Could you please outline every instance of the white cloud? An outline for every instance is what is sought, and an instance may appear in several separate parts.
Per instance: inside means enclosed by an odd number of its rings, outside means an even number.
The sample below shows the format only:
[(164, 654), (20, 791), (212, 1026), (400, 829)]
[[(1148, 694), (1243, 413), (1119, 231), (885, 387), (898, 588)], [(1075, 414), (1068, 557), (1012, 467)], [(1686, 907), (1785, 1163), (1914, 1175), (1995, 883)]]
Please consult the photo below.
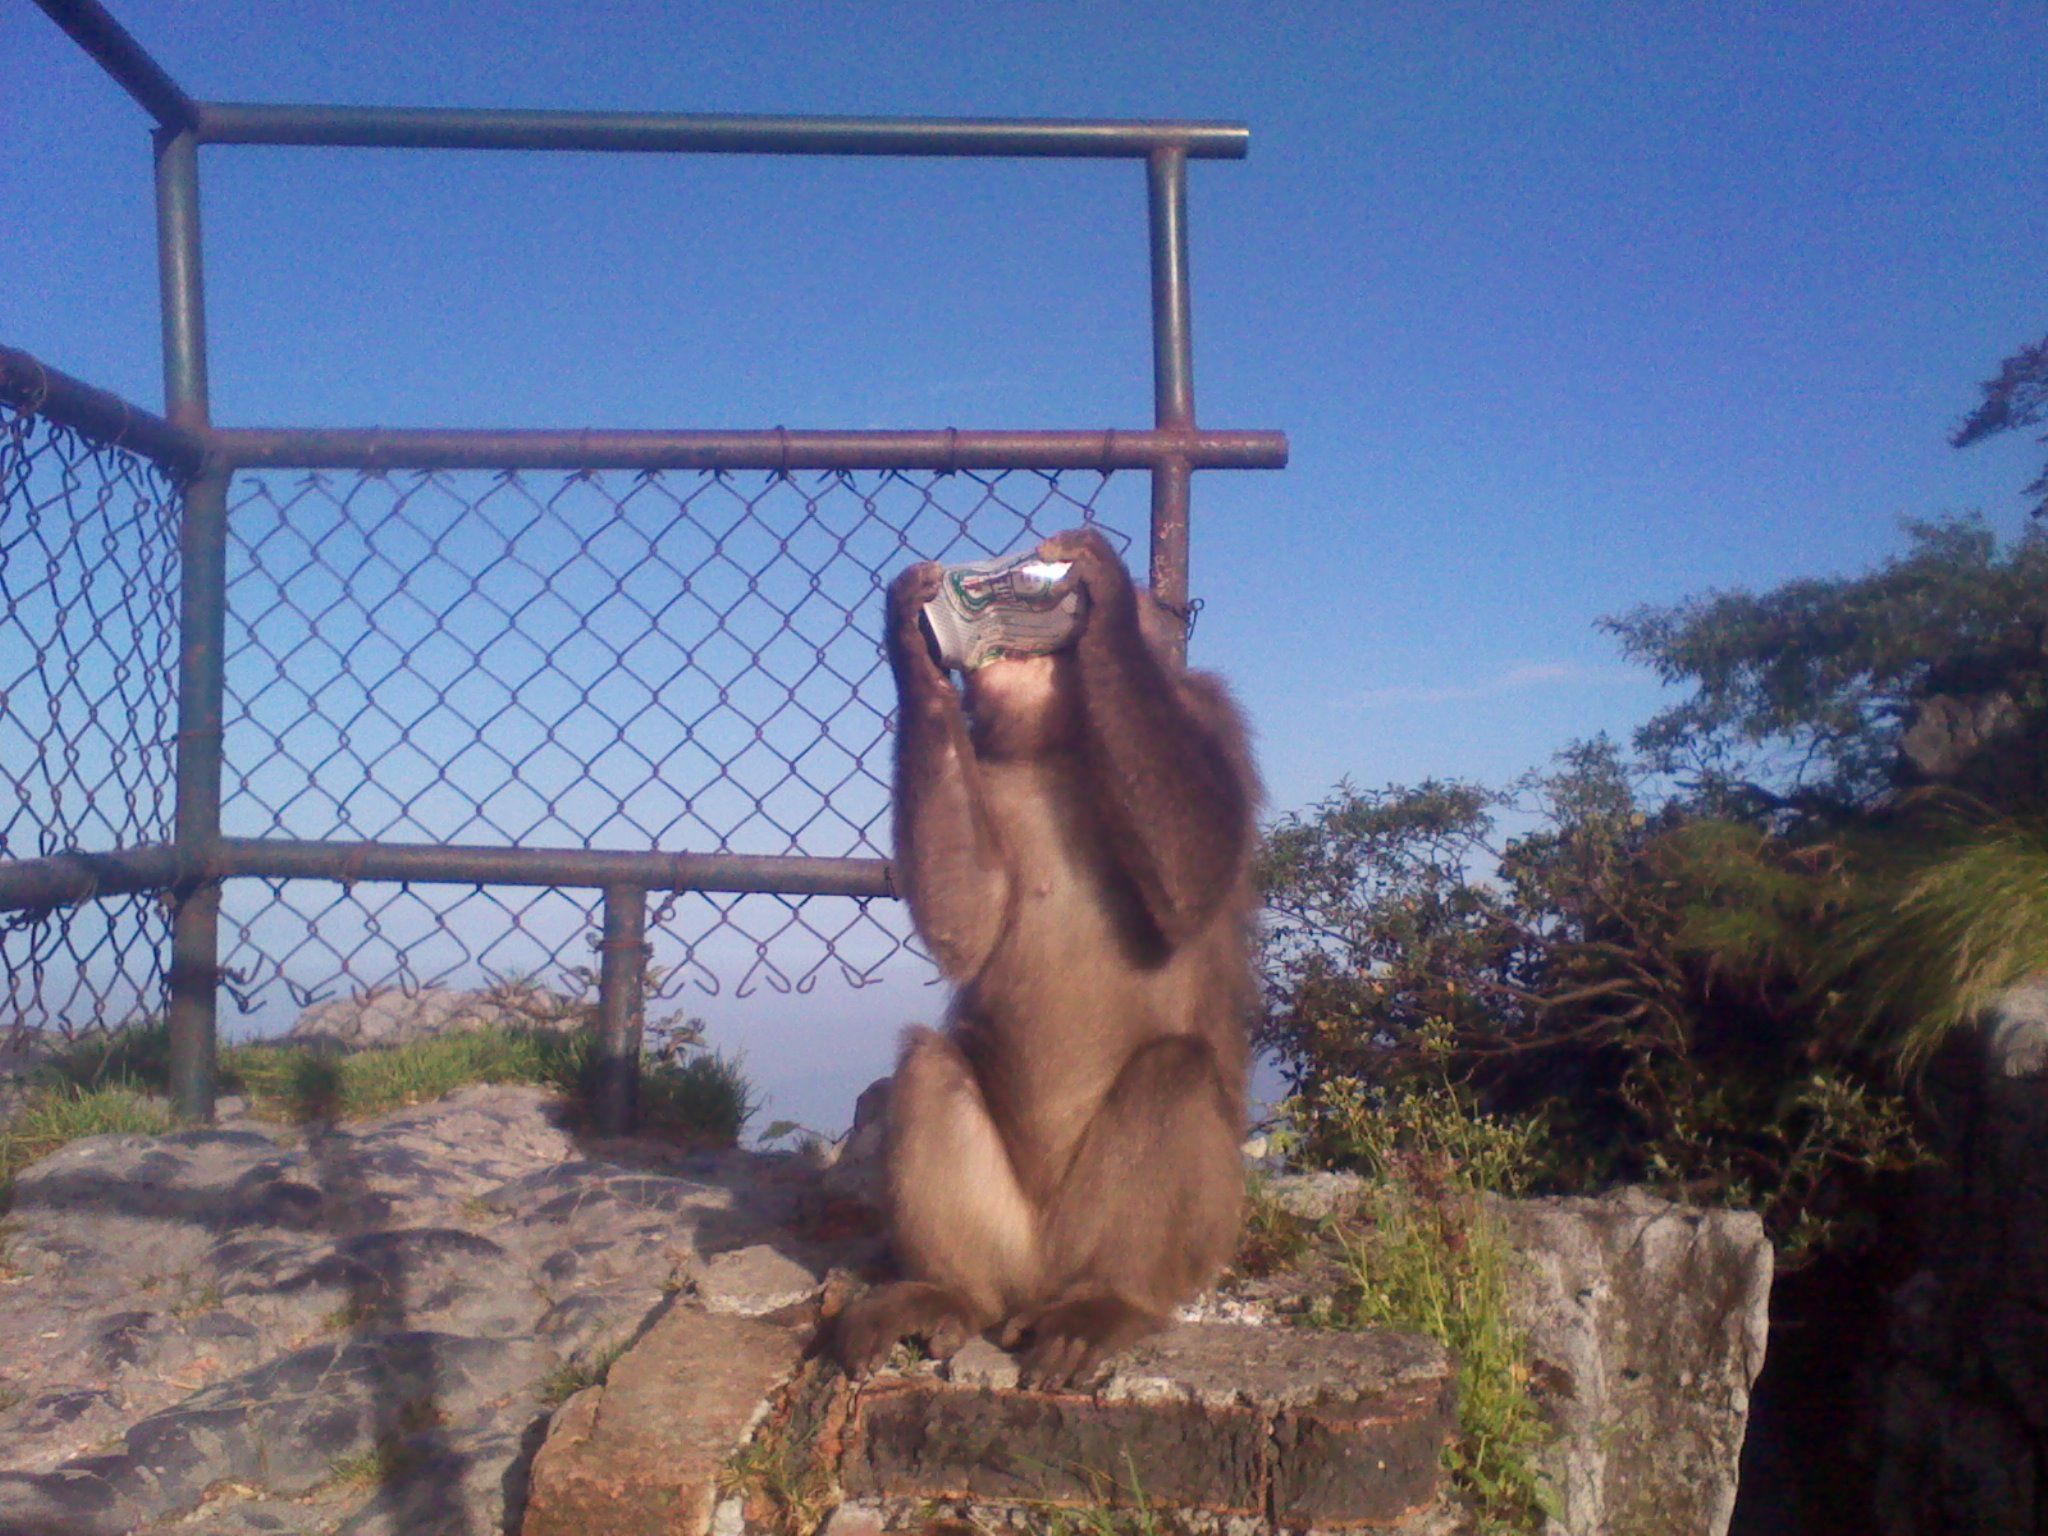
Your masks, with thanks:
[(1365, 709), (1435, 704), (1506, 697), (1552, 688), (1608, 687), (1626, 684), (1645, 685), (1655, 682), (1647, 672), (1620, 666), (1590, 666), (1573, 662), (1522, 661), (1509, 666), (1489, 677), (1471, 682), (1434, 685), (1393, 685), (1369, 689), (1351, 698), (1353, 706)]

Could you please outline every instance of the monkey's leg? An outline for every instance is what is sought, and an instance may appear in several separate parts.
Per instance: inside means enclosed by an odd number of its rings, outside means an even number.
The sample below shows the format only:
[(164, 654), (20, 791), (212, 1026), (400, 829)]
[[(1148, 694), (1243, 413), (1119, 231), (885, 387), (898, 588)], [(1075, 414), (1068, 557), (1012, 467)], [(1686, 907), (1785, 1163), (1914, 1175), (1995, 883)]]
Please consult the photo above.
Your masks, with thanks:
[(1089, 1373), (1107, 1357), (1167, 1323), (1174, 1308), (1208, 1282), (1229, 1258), (1237, 1239), (1243, 1190), (1238, 1113), (1211, 1046), (1196, 1036), (1175, 1036), (1151, 1041), (1130, 1056), (1085, 1136), (1045, 1218), (1042, 1258), (1045, 1304), (1009, 1320), (1004, 1343), (1025, 1342), (1021, 1361), (1027, 1381), (1055, 1387)]
[(922, 1336), (933, 1354), (942, 1357), (991, 1324), (1031, 1285), (1035, 1269), (1035, 1214), (1023, 1194), (970, 1064), (951, 1041), (927, 1029), (910, 1030), (891, 1086), (886, 1157), (893, 1245), (907, 1279), (874, 1289), (849, 1307), (838, 1327), (837, 1357), (851, 1376), (872, 1371), (901, 1337)]

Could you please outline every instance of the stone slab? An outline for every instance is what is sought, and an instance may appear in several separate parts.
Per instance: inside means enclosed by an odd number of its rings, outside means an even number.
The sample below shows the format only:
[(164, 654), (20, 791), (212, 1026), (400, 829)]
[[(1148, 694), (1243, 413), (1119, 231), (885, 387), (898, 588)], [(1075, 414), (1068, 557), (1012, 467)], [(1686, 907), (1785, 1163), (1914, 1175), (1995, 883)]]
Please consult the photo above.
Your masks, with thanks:
[(802, 1346), (798, 1332), (774, 1322), (675, 1306), (613, 1365), (605, 1385), (579, 1393), (560, 1408), (532, 1468), (522, 1536), (577, 1536), (600, 1531), (610, 1536), (703, 1536), (711, 1527), (719, 1474), (755, 1424), (771, 1393), (795, 1372)]
[(972, 1344), (946, 1368), (879, 1377), (859, 1392), (848, 1431), (843, 1482), (857, 1498), (1092, 1507), (1108, 1503), (1328, 1530), (1393, 1526), (1439, 1497), (1441, 1453), (1455, 1432), (1452, 1365), (1445, 1353), (1427, 1340), (1389, 1333), (1333, 1333), (1210, 1322), (1176, 1328), (1135, 1350), (1093, 1391), (1040, 1392), (1018, 1389), (999, 1352)]

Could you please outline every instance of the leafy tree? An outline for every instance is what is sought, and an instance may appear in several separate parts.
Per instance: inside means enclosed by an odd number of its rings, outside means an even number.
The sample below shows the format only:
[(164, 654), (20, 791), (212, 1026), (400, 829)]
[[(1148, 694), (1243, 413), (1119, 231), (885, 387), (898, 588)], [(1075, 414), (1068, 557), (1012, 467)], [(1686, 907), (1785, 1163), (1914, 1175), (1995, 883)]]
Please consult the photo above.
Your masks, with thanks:
[[(1397, 1153), (1427, 1158), (1449, 1148), (1543, 1148), (1536, 1183), (1566, 1190), (1643, 1180), (1692, 1198), (1757, 1205), (1793, 1257), (1821, 1240), (1862, 1173), (1909, 1163), (1918, 1152), (1899, 1096), (1879, 1080), (1853, 1021), (1815, 1007), (1807, 986), (1823, 912), (1837, 896), (1837, 863), (1752, 827), (1649, 804), (1612, 742), (1583, 743), (1505, 796), (1442, 783), (1363, 794), (1348, 789), (1275, 829), (1269, 844), (1267, 974), (1272, 1000), (1265, 1040), (1292, 1079), (1291, 1128), (1310, 1159), (1380, 1169)], [(1494, 847), (1495, 819), (1511, 809), (1534, 827)]]
[[(1959, 449), (2010, 430), (2048, 423), (2048, 337), (2040, 342), (2024, 347), (2003, 361), (1999, 374), (1981, 386), (1983, 399), (1951, 437), (1951, 444)], [(2031, 512), (2038, 517), (2048, 512), (2048, 467), (2025, 488), (2025, 493), (2038, 498)], [(2048, 433), (2039, 440), (2048, 445)]]
[[(2014, 742), (2038, 735), (2048, 696), (2048, 526), (2037, 525), (2004, 547), (1979, 516), (1907, 524), (1908, 550), (1864, 575), (1790, 582), (1764, 594), (1714, 593), (1664, 609), (1645, 607), (1603, 622), (1630, 658), (1648, 664), (1665, 683), (1692, 685), (1692, 696), (1652, 718), (1636, 741), (1655, 768), (1679, 777), (1703, 809), (1748, 819), (1831, 818), (1872, 810), (1902, 785), (1900, 744), (1932, 699), (2005, 698)], [(2007, 792), (2026, 799), (2039, 792), (2039, 771), (2026, 775)], [(1994, 754), (2009, 769), (2013, 753)]]
[[(1793, 1261), (1827, 1238), (1869, 1177), (1922, 1157), (1903, 1085), (1952, 1030), (2019, 978), (2048, 969), (2048, 522), (2003, 545), (1979, 516), (1908, 524), (1908, 549), (1864, 575), (1790, 582), (1766, 593), (1725, 592), (1603, 621), (1627, 655), (1691, 692), (1637, 733), (1635, 762), (1604, 738), (1578, 745), (1507, 793), (1443, 781), (1363, 793), (1349, 787), (1273, 828), (1266, 846), (1265, 1041), (1293, 1081), (1292, 1133), (1310, 1158), (1377, 1168), (1399, 1160), (1475, 1159), (1563, 1189), (1642, 1179), (1695, 1198), (1755, 1204)], [(2010, 358), (1955, 442), (2048, 420), (2048, 340)]]

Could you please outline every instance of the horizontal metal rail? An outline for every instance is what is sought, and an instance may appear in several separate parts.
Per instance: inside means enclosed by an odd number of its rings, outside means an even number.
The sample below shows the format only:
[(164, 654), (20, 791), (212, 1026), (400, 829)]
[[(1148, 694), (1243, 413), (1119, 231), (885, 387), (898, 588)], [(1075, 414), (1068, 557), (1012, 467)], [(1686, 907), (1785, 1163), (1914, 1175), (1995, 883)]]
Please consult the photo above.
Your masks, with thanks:
[(208, 456), (208, 442), (201, 434), (178, 427), (162, 417), (46, 365), (26, 352), (0, 345), (0, 400), (112, 445), (135, 450), (172, 469), (189, 473), (198, 469)]
[(225, 838), (197, 858), (184, 858), (170, 845), (0, 861), (0, 911), (42, 910), (109, 896), (162, 890), (228, 878), (313, 879), (332, 881), (591, 888), (627, 885), (650, 891), (892, 897), (897, 894), (887, 860), (643, 851)]
[(176, 133), (191, 129), (200, 143), (316, 146), (769, 154), (1098, 158), (1144, 158), (1159, 150), (1177, 150), (1192, 158), (1243, 159), (1250, 134), (1243, 123), (1029, 119), (937, 119), (493, 109), (429, 109), (334, 105), (195, 102), (97, 0), (37, 0), (37, 4), (165, 128)]
[(478, 109), (441, 109), (202, 102), (195, 104), (195, 132), (200, 143), (314, 146), (767, 154), (1095, 158), (1145, 158), (1157, 150), (1175, 149), (1193, 158), (1243, 159), (1250, 132), (1244, 124), (1211, 122), (891, 118)]
[(219, 877), (512, 885), (546, 887), (594, 887), (630, 885), (653, 891), (758, 892), (798, 895), (894, 896), (888, 862), (882, 859), (676, 853), (466, 845), (327, 842), (225, 838), (208, 859), (208, 873)]
[(119, 22), (96, 0), (37, 0), (38, 5), (163, 127), (176, 133), (190, 127), (198, 115), (197, 106)]
[(1270, 431), (1118, 430), (1030, 431), (940, 430), (878, 431), (442, 430), (438, 429), (213, 429), (205, 440), (235, 468), (594, 469), (810, 470), (1138, 469), (1180, 459), (1197, 468), (1283, 468), (1289, 454), (1285, 434)]
[(1280, 431), (1171, 429), (1023, 431), (938, 429), (835, 431), (778, 429), (722, 431), (546, 429), (186, 429), (104, 390), (86, 384), (20, 350), (0, 345), (0, 399), (187, 473), (207, 464), (226, 469), (328, 468), (393, 469), (857, 470), (1148, 469), (1173, 461), (1204, 469), (1270, 469), (1286, 466), (1288, 441)]
[(168, 845), (154, 845), (102, 853), (75, 853), (0, 862), (0, 911), (40, 911), (108, 896), (162, 891), (180, 884), (183, 871), (178, 850)]

